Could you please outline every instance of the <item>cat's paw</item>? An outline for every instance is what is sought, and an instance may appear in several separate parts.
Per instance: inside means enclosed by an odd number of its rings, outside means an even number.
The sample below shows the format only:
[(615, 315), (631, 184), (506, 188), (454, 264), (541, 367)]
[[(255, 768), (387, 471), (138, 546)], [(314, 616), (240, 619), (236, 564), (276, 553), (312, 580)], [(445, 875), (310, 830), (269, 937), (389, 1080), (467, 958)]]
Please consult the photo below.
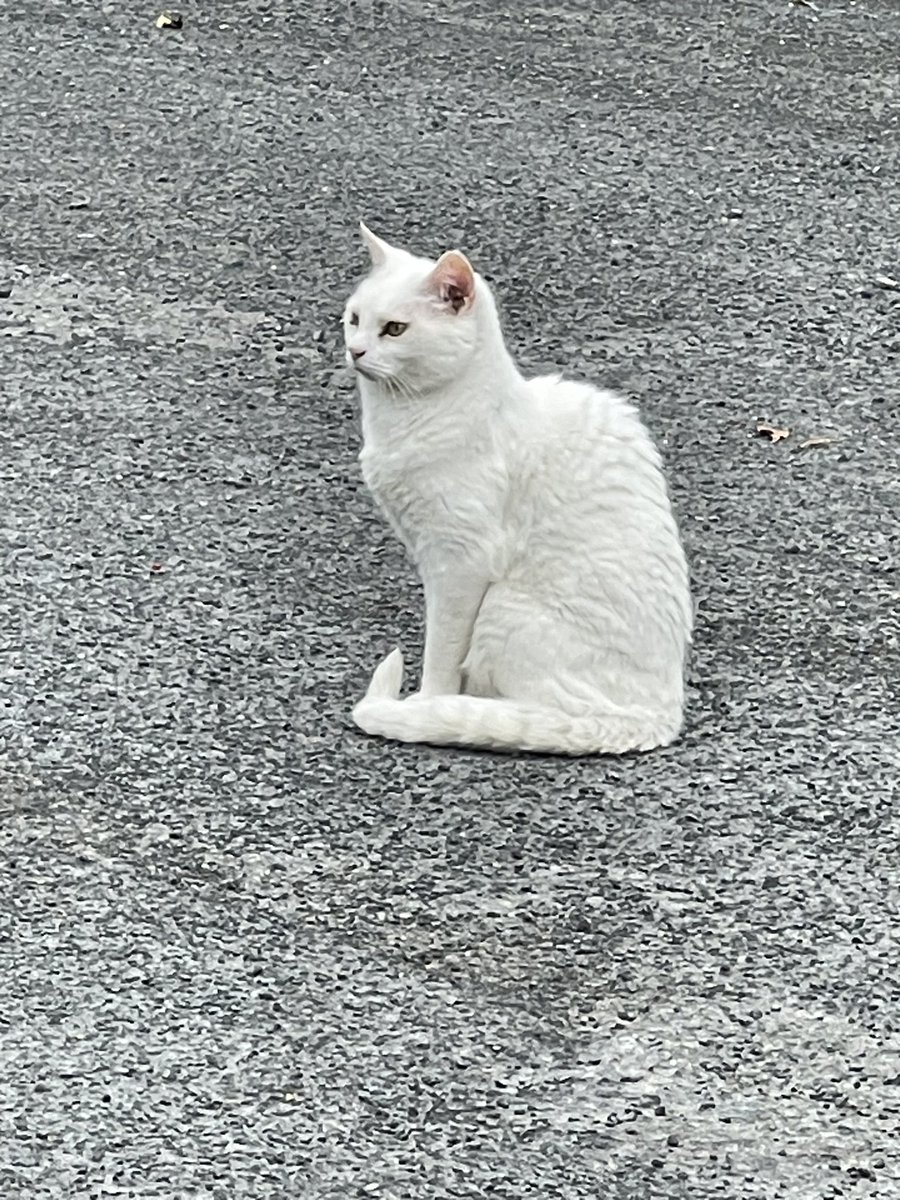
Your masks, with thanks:
[(366, 693), (366, 698), (381, 698), (398, 699), (402, 685), (404, 664), (401, 650), (397, 647), (385, 657), (375, 670)]

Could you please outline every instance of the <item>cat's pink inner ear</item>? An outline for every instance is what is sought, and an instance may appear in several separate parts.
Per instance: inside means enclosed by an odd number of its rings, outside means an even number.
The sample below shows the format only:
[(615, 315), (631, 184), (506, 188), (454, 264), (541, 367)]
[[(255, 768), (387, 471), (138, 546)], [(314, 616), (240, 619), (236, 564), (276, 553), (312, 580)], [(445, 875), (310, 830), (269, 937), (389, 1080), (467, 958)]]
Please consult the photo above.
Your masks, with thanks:
[(378, 267), (385, 262), (392, 249), (389, 244), (374, 234), (361, 220), (359, 226), (361, 235), (370, 255), (373, 267)]
[(428, 279), (428, 289), (457, 313), (471, 306), (475, 296), (475, 278), (473, 270), (467, 258), (458, 251), (447, 251), (438, 260)]

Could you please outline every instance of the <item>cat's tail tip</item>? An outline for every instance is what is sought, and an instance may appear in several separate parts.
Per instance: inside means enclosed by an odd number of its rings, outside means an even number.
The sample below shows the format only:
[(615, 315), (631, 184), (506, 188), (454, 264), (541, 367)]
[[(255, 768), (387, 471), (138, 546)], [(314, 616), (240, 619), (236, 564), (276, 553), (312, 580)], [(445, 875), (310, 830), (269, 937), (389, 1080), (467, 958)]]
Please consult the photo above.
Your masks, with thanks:
[(399, 698), (403, 680), (404, 665), (402, 651), (398, 648), (394, 648), (375, 669), (366, 693), (366, 699), (390, 699), (395, 700)]

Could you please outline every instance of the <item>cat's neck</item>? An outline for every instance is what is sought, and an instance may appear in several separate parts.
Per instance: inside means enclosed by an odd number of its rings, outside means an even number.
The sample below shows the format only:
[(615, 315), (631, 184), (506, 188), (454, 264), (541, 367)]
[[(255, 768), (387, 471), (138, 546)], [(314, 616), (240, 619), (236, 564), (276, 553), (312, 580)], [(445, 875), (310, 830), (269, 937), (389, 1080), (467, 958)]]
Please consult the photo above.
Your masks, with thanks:
[(524, 393), (525, 382), (505, 344), (497, 313), (488, 290), (485, 286), (480, 302), (478, 341), (474, 351), (459, 374), (449, 381), (423, 391), (359, 377), (364, 439), (367, 444), (388, 442), (407, 435), (424, 422), (431, 426), (446, 425), (448, 432), (454, 428), (463, 434), (474, 426), (489, 423), (495, 414), (514, 405)]
[(424, 392), (408, 390), (363, 378), (359, 379), (363, 436), (365, 444), (371, 448), (395, 446), (415, 438), (418, 431), (428, 430), (430, 436), (437, 436), (441, 442), (468, 441), (478, 428), (484, 430), (496, 421), (501, 412), (510, 410), (524, 393), (525, 382), (502, 343), (488, 353), (486, 349), (473, 355), (466, 370), (449, 382)]

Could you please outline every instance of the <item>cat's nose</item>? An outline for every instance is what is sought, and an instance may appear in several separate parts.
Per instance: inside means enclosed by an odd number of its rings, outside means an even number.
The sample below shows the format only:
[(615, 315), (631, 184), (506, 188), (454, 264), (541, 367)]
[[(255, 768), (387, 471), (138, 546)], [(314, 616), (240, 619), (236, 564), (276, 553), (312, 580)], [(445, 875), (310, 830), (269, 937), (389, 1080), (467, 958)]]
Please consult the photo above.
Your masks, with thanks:
[(354, 361), (356, 361), (362, 357), (363, 357), (366, 352), (365, 349), (359, 349), (351, 347), (350, 350), (351, 355)]

